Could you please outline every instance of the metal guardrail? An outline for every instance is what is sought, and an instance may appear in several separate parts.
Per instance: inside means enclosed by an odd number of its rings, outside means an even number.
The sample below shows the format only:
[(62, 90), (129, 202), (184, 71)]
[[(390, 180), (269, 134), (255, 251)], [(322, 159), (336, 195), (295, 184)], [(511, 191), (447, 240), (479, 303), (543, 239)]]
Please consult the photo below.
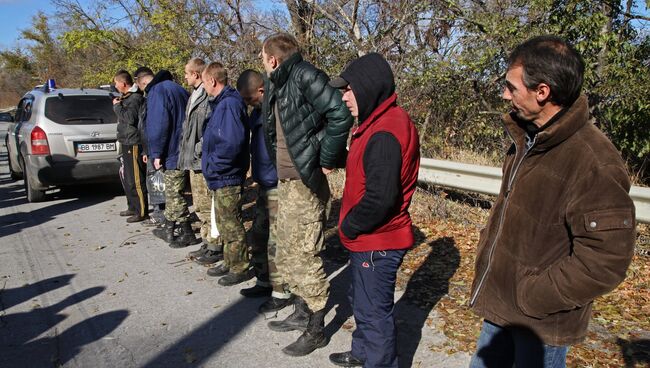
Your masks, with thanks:
[[(495, 196), (499, 194), (502, 176), (502, 172), (501, 168), (468, 164), (458, 163), (450, 161), (422, 158), (420, 163), (419, 180), (430, 184), (471, 192)], [(630, 195), (634, 202), (636, 209), (636, 217), (637, 221), (645, 223), (650, 223), (650, 188), (633, 186), (630, 191)]]

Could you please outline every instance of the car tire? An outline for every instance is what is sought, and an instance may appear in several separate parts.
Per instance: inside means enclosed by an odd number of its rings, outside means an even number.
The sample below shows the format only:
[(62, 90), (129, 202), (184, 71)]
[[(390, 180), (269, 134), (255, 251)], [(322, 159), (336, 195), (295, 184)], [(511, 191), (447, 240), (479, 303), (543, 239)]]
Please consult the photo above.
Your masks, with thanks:
[(45, 190), (40, 190), (33, 188), (33, 178), (30, 178), (29, 172), (25, 165), (24, 160), (20, 160), (23, 168), (23, 176), (24, 186), (28, 202), (32, 203), (35, 202), (42, 202), (45, 198)]

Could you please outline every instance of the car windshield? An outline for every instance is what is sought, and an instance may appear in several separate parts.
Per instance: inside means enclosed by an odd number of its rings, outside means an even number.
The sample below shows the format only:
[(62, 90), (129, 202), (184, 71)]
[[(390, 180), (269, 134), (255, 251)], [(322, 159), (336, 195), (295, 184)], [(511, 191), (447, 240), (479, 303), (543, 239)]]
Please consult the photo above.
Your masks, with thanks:
[(117, 119), (112, 107), (112, 102), (109, 96), (96, 95), (70, 96), (61, 95), (59, 96), (53, 96), (48, 98), (45, 103), (45, 116), (49, 119), (59, 124), (115, 124)]

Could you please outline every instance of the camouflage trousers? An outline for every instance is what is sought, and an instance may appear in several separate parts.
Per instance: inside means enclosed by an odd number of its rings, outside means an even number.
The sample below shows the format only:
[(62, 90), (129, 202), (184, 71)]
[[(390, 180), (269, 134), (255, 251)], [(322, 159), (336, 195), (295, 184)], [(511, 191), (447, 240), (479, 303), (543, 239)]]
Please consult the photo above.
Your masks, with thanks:
[(216, 217), (216, 222), (223, 244), (224, 260), (224, 264), (230, 268), (230, 272), (235, 273), (239, 273), (246, 272), (249, 266), (246, 239), (246, 235), (242, 220), (241, 198), (242, 190), (242, 186), (228, 186), (212, 191)]
[(208, 189), (207, 184), (203, 175), (201, 172), (196, 173), (196, 172), (189, 170), (189, 176), (194, 210), (201, 223), (200, 232), (201, 237), (208, 246), (207, 248), (214, 251), (221, 249), (221, 240), (218, 238), (213, 238), (211, 235), (211, 218), (212, 192)]
[(258, 189), (258, 195), (255, 207), (255, 217), (251, 229), (252, 240), (251, 253), (251, 262), (257, 281), (257, 285), (261, 286), (272, 287), (272, 296), (281, 299), (286, 299), (291, 296), (287, 286), (278, 270), (275, 262), (276, 254), (276, 239), (278, 200), (278, 192), (277, 187), (267, 188), (260, 186)]
[(326, 181), (321, 187), (320, 193), (315, 194), (299, 180), (279, 181), (278, 188), (277, 243), (276, 263), (279, 271), (288, 285), (291, 292), (303, 298), (312, 311), (318, 311), (325, 307), (329, 293), (329, 283), (324, 272), (322, 260), (320, 254), (324, 246), (324, 229), (326, 217), (326, 204), (330, 195), (329, 188)]
[(185, 170), (164, 170), (165, 196), (166, 200), (164, 214), (167, 220), (173, 221), (181, 223), (187, 221), (189, 218), (188, 206), (186, 201), (183, 196), (186, 183)]

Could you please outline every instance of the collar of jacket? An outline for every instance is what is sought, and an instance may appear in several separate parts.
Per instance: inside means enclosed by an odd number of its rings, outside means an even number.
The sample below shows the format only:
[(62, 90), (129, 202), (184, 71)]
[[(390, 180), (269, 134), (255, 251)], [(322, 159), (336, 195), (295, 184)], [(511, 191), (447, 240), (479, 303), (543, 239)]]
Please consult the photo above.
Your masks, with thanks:
[(158, 72), (149, 83), (145, 88), (145, 92), (147, 93), (157, 84), (166, 80), (173, 80), (173, 78), (172, 74), (168, 71), (163, 69)]
[(301, 54), (297, 52), (292, 55), (286, 60), (281, 63), (270, 75), (269, 78), (277, 88), (281, 88), (286, 82), (294, 66), (303, 60)]
[(358, 128), (354, 131), (353, 135), (358, 136), (362, 134), (371, 124), (387, 111), (390, 107), (396, 106), (397, 95), (398, 94), (394, 93), (390, 96), (375, 109), (366, 120), (361, 123)]
[(210, 98), (209, 100), (211, 104), (216, 105), (228, 95), (230, 95), (232, 90), (234, 90), (234, 88), (228, 85), (226, 85), (222, 90), (219, 95)]
[[(536, 143), (532, 150), (535, 153), (547, 151), (561, 143), (570, 137), (585, 125), (589, 120), (589, 108), (586, 95), (581, 95), (574, 103), (563, 111), (557, 113), (562, 114), (559, 118), (546, 128), (543, 127), (541, 131), (536, 135)], [(526, 137), (525, 123), (516, 119), (512, 114), (508, 113), (503, 116), (504, 125), (518, 149), (525, 145), (525, 135)]]

